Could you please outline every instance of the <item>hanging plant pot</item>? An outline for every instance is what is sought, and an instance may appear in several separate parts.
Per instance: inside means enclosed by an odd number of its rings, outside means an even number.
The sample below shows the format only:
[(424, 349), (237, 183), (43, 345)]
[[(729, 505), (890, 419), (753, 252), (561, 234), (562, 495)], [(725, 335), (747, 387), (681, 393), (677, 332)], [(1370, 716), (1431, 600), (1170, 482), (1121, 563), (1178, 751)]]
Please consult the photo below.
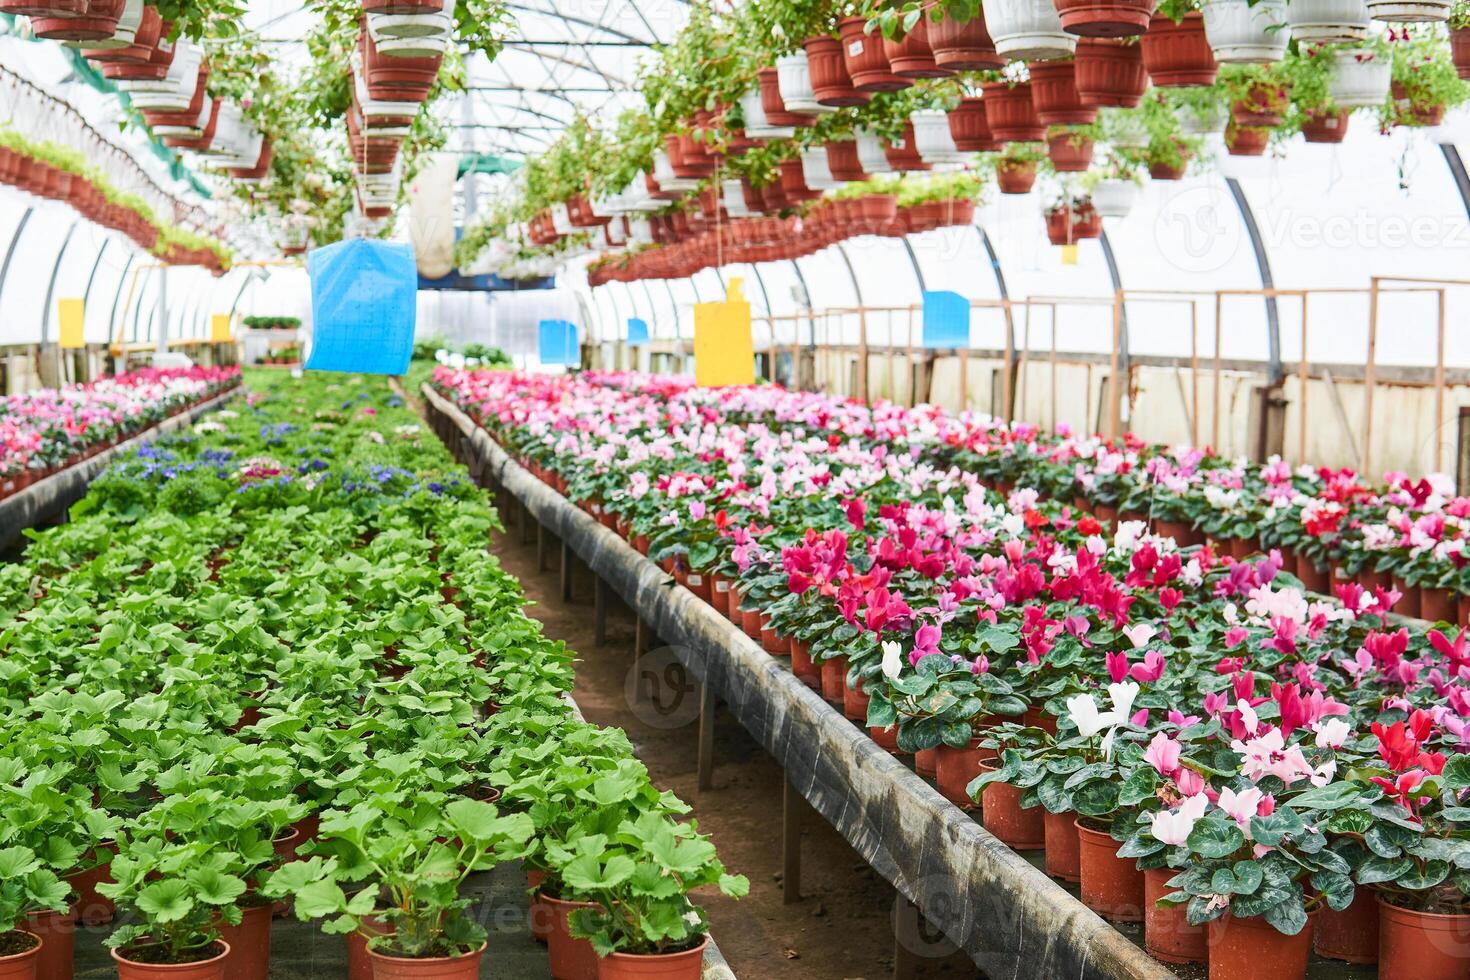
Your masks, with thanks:
[(32, 27), (37, 37), (68, 42), (101, 42), (111, 40), (117, 29), (124, 10), (125, 0), (90, 0), (83, 11), (75, 14), (65, 13), (58, 16), (32, 18)]
[(1369, 29), (1369, 16), (1364, 0), (1287, 0), (1286, 17), (1292, 38), (1304, 43), (1351, 43), (1366, 39)]
[(984, 13), (977, 7), (975, 16), (967, 21), (957, 20), (951, 12), (946, 12), (939, 21), (927, 20), (928, 42), (937, 66), (952, 71), (1000, 69), (1008, 60), (999, 55), (989, 32)]
[(993, 134), (988, 123), (986, 102), (980, 96), (964, 97), (958, 106), (947, 114), (951, 135), (957, 149), (967, 153), (999, 151), (1003, 145)]
[(1376, 58), (1372, 51), (1360, 49), (1334, 49), (1331, 53), (1332, 62), (1331, 73), (1328, 83), (1328, 93), (1332, 102), (1340, 109), (1370, 108), (1382, 105), (1389, 93), (1392, 80), (1392, 66), (1388, 59)]
[(881, 34), (868, 34), (866, 30), (867, 18), (858, 16), (841, 19), (838, 26), (845, 67), (853, 85), (859, 92), (868, 93), (903, 90), (912, 84), (910, 80), (900, 77), (893, 72), (886, 54)]
[[(134, 30), (131, 42), (122, 46), (112, 46), (100, 41), (97, 46), (83, 49), (83, 57), (98, 64), (115, 63), (146, 64), (159, 40), (162, 18), (152, 6), (143, 6), (138, 26)], [(114, 34), (114, 41), (124, 34), (128, 16), (126, 10), (120, 22), (118, 32)]]
[(238, 180), (256, 180), (263, 179), (269, 170), (273, 155), (272, 141), (268, 137), (262, 140), (260, 152), (253, 165), (245, 168), (228, 168), (229, 175)]
[(1437, 23), (1446, 21), (1449, 17), (1452, 6), (1452, 0), (1374, 0), (1369, 0), (1367, 7), (1370, 17), (1375, 20), (1394, 23)]
[(814, 97), (819, 105), (834, 108), (852, 107), (866, 104), (870, 97), (856, 89), (848, 73), (841, 43), (836, 39), (825, 35), (807, 39), (803, 44), (807, 58)]
[(1084, 904), (1104, 918), (1112, 921), (1137, 922), (1143, 919), (1144, 891), (1143, 875), (1132, 859), (1118, 858), (1117, 851), (1121, 845), (1106, 832), (1084, 825), (1080, 820), (1076, 823), (1080, 843), (1081, 897)]
[(906, 122), (901, 138), (884, 144), (884, 152), (891, 169), (898, 172), (915, 171), (925, 171), (930, 169), (930, 164), (924, 161), (918, 150), (915, 141), (914, 127), (912, 122)]
[(821, 195), (821, 191), (812, 189), (806, 183), (804, 168), (801, 159), (785, 160), (779, 164), (781, 191), (787, 203), (796, 203), (818, 199)]
[(364, 8), (369, 29), (375, 39), (380, 41), (386, 37), (406, 38), (423, 37), (450, 37), (453, 32), (453, 15), (456, 3), (446, 0), (434, 7), (424, 6), (398, 13)]
[(985, 83), (982, 88), (986, 106), (987, 119), (993, 137), (1002, 142), (1039, 142), (1045, 138), (1045, 124), (1038, 118), (1028, 81), (1012, 85), (1007, 81)]
[(0, 0), (0, 12), (15, 15), (37, 18), (78, 16), (86, 12), (88, 5), (87, 0), (50, 0), (50, 2), (35, 2), (35, 0)]
[(225, 961), (229, 954), (228, 944), (217, 940), (206, 952), (212, 950), (217, 951), (212, 957), (192, 963), (176, 964), (156, 964), (127, 959), (127, 950), (112, 949), (111, 955), (117, 965), (119, 980), (220, 980), (224, 977)]
[(1231, 108), (1231, 119), (1240, 126), (1275, 128), (1282, 124), (1287, 104), (1287, 93), (1283, 86), (1265, 83), (1257, 83), (1249, 89), (1246, 97), (1236, 101)]
[(1075, 62), (1068, 60), (1028, 63), (1032, 99), (1038, 119), (1045, 125), (1087, 125), (1095, 121), (1097, 112), (1096, 107), (1083, 104), (1077, 91), (1075, 79)]
[(1145, 69), (1156, 87), (1184, 87), (1213, 85), (1218, 73), (1218, 65), (1206, 35), (1203, 14), (1192, 12), (1177, 24), (1167, 16), (1154, 16), (1140, 41)]
[(1226, 129), (1225, 140), (1228, 152), (1235, 156), (1259, 156), (1264, 153), (1269, 141), (1271, 130), (1265, 127), (1236, 125), (1233, 121)]
[(1078, 36), (1112, 38), (1137, 36), (1147, 31), (1156, 3), (1152, 0), (1054, 0), (1063, 30)]
[(1148, 76), (1143, 63), (1140, 45), (1100, 39), (1083, 39), (1078, 44), (1075, 65), (1076, 88), (1081, 102), (1087, 106), (1132, 108), (1140, 104), (1148, 82)]
[(1074, 244), (1082, 239), (1099, 237), (1101, 233), (1101, 219), (1091, 204), (1087, 203), (1067, 204), (1048, 210), (1046, 214), (1046, 227), (1049, 241), (1054, 245), (1065, 245)]
[(1465, 79), (1470, 79), (1470, 28), (1451, 28), (1449, 32), (1450, 38), (1451, 57), (1460, 78)]
[(1065, 131), (1048, 136), (1048, 156), (1057, 172), (1084, 172), (1089, 169), (1093, 158), (1094, 148), (1093, 141)]
[(1377, 899), (1379, 910), (1379, 976), (1387, 980), (1410, 980), (1416, 978), (1458, 977), (1464, 973), (1466, 950), (1470, 945), (1470, 915), (1420, 912), (1394, 905), (1381, 895)]
[(777, 117), (799, 119), (804, 123), (807, 118), (784, 113), (784, 103), (780, 103), (779, 84), (776, 69), (763, 69), (759, 74), (760, 83), (758, 87), (747, 92), (739, 99), (745, 124), (745, 136), (755, 140), (789, 138), (794, 135), (793, 125), (787, 122), (775, 123), (765, 109), (765, 94), (768, 83), (777, 103), (783, 106)]
[(874, 133), (867, 131), (859, 131), (855, 136), (859, 160), (865, 172), (871, 175), (893, 173), (893, 167), (888, 158), (883, 140)]
[(441, 12), (444, 7), (444, 0), (363, 0), (362, 6), (363, 12), (400, 15), (411, 15)]
[(1158, 906), (1158, 900), (1176, 890), (1166, 884), (1179, 872), (1175, 869), (1164, 867), (1144, 870), (1144, 926), (1146, 951), (1157, 959), (1169, 964), (1204, 963), (1207, 956), (1207, 931), (1204, 926), (1191, 926), (1187, 919), (1187, 905), (1168, 908)]
[(1204, 0), (1202, 10), (1207, 38), (1217, 61), (1224, 63), (1274, 63), (1283, 59), (1291, 34), (1283, 26), (1286, 21), (1286, 0), (1259, 0), (1254, 5), (1247, 0)]
[[(176, 47), (166, 36), (171, 29), (171, 23), (160, 21), (158, 34), (144, 57), (133, 58), (120, 55), (100, 64), (102, 73), (108, 79), (118, 81), (149, 80), (161, 81), (167, 78), (172, 64)], [(127, 48), (121, 52), (133, 52), (136, 48)]]
[[(779, 93), (785, 113), (798, 113), (809, 114), (827, 111), (816, 99), (810, 73), (810, 61), (805, 50), (777, 59)], [(765, 102), (768, 116), (772, 118), (770, 106)]]
[(1034, 185), (1037, 175), (1037, 164), (1033, 161), (1022, 161), (1001, 159), (996, 165), (997, 186), (1002, 194), (1015, 195), (1028, 194)]
[(854, 182), (866, 180), (868, 176), (863, 167), (858, 152), (858, 146), (855, 138), (845, 140), (830, 140), (825, 143), (828, 167), (831, 175), (836, 181)]
[(1028, 60), (1046, 60), (1070, 56), (1076, 48), (1076, 37), (1062, 30), (1060, 18), (1053, 0), (992, 0), (985, 9), (985, 22), (995, 44), (996, 51), (1007, 59)]
[(1350, 114), (1348, 110), (1340, 110), (1335, 113), (1331, 112), (1315, 112), (1308, 115), (1301, 123), (1301, 131), (1306, 142), (1321, 144), (1337, 144), (1343, 142), (1348, 130)]
[(88, 42), (89, 52), (100, 53), (128, 48), (135, 43), (138, 31), (143, 21), (145, 7), (142, 0), (125, 0), (121, 14), (111, 36), (107, 38), (98, 39)]
[(207, 121), (205, 98), (209, 67), (201, 63), (197, 72), (189, 103), (184, 109), (172, 111), (158, 109), (144, 108), (142, 114), (147, 125), (160, 137), (168, 135), (197, 137)]
[(1140, 189), (1136, 181), (1125, 179), (1102, 179), (1094, 187), (1091, 195), (1093, 206), (1101, 217), (1125, 218), (1136, 204)]
[(942, 110), (916, 110), (909, 116), (913, 128), (915, 145), (925, 163), (936, 165), (964, 163), (965, 154), (958, 149), (951, 133), (948, 114)]
[(800, 150), (799, 157), (802, 175), (807, 186), (814, 191), (820, 192), (835, 189), (839, 184), (831, 173), (824, 145)]
[[(1296, 935), (1288, 936), (1278, 931), (1262, 917), (1238, 918), (1228, 913), (1209, 922), (1207, 943), (1211, 977), (1217, 980), (1301, 980), (1305, 975), (1311, 948), (1312, 925), (1311, 921)], [(1309, 912), (1309, 921), (1317, 915)]]
[(893, 74), (904, 79), (939, 78), (954, 74), (952, 69), (938, 65), (928, 39), (929, 17), (919, 18), (910, 30), (897, 39), (882, 38), (883, 49)]
[(1446, 106), (1442, 104), (1416, 102), (1401, 83), (1394, 82), (1390, 90), (1398, 115), (1398, 125), (1413, 127), (1429, 127), (1436, 126), (1443, 122)]

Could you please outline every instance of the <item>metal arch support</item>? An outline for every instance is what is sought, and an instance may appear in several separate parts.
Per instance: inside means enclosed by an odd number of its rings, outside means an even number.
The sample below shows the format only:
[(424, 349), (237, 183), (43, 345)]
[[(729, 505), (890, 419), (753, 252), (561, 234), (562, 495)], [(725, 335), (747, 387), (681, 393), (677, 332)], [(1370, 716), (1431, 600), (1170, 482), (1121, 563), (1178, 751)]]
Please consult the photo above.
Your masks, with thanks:
[(845, 248), (842, 243), (837, 243), (836, 247), (848, 272), (854, 291), (854, 295), (859, 306), (864, 306), (864, 301), (859, 281), (855, 274), (855, 269)]
[[(1131, 365), (1130, 356), (1130, 344), (1126, 303), (1119, 305), (1119, 368), (1123, 378), (1129, 378)], [(1123, 287), (1117, 263), (1106, 230), (1103, 230), (1098, 238), (1113, 289), (1117, 293), (1122, 293)]]
[(1248, 232), (1259, 272), (1262, 288), (1267, 291), (1264, 297), (1268, 332), (1268, 384), (1274, 386), (1280, 383), (1284, 376), (1281, 360), (1280, 323), (1277, 299), (1270, 291), (1274, 289), (1274, 282), (1265, 245), (1251, 207), (1237, 178), (1227, 177), (1226, 182)]
[(762, 298), (765, 305), (767, 316), (773, 316), (774, 312), (771, 307), (769, 296), (766, 285), (759, 269), (758, 263), (750, 263), (749, 266), (754, 276), (761, 293)]
[(1440, 149), (1455, 182), (1463, 206), (1470, 218), (1470, 176), (1467, 172), (1465, 164), (1458, 151), (1457, 147), (1451, 144), (1441, 144)]
[(30, 218), (34, 212), (34, 207), (30, 206), (26, 209), (18, 223), (10, 241), (3, 263), (0, 263), (0, 300), (3, 300), (3, 292), (10, 267), (20, 239), (28, 224)]
[(43, 345), (48, 343), (48, 339), (50, 320), (50, 313), (56, 281), (61, 267), (63, 258), (76, 229), (80, 223), (80, 219), (72, 221), (58, 250), (49, 279), (43, 304), (40, 340)]
[(244, 292), (251, 282), (253, 278), (254, 274), (253, 270), (247, 272), (242, 281), (241, 285), (234, 298), (230, 306), (228, 314), (232, 321), (237, 308)]
[(810, 290), (807, 281), (796, 259), (789, 260), (795, 273), (798, 282), (802, 288), (803, 294), (806, 300), (806, 306), (808, 310), (812, 309), (812, 300)]
[(917, 260), (916, 254), (912, 247), (907, 234), (900, 237), (900, 239), (910, 259), (921, 295), (927, 290), (925, 278)]
[(83, 297), (84, 311), (90, 298), (96, 275), (100, 267), (102, 258), (112, 241), (111, 236), (104, 238), (98, 251), (88, 278)]
[(137, 252), (131, 251), (120, 275), (112, 304), (108, 322), (108, 335), (109, 339), (117, 336), (117, 332), (114, 328), (117, 319), (118, 305), (121, 299), (124, 287), (127, 283), (129, 271), (137, 256)]
[(1004, 314), (1009, 344), (1012, 354), (1012, 365), (1018, 361), (1018, 355), (1016, 349), (1014, 320), (1009, 302), (1010, 298), (1008, 286), (998, 255), (988, 234), (982, 226), (974, 225), (990, 264), (996, 283), (999, 298), (1005, 303)]

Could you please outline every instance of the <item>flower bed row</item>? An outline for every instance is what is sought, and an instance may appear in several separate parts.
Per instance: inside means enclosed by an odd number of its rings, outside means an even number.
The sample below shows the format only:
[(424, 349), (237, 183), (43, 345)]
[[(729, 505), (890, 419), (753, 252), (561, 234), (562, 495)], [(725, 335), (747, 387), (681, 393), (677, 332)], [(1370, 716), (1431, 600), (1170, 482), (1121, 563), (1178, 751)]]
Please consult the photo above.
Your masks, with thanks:
[(1470, 787), (1470, 634), (1389, 625), (1390, 595), (1342, 581), (1333, 600), (1311, 597), (1283, 566), (1280, 552), (1236, 558), (1210, 542), (1186, 545), (1139, 520), (1104, 521), (1040, 486), (1005, 487), (974, 470), (999, 432), (988, 418), (851, 402), (770, 388), (702, 390), (677, 381), (625, 375), (559, 378), (439, 369), (434, 383), (544, 479), (587, 508), (743, 628), (893, 753), (906, 756), (957, 806), (979, 810), (986, 829), (1016, 849), (1045, 848), (1048, 873), (1079, 883), (1082, 901), (1108, 919), (1143, 922), (1147, 950), (1166, 962), (1209, 961), (1212, 977), (1303, 976), (1309, 954), (1379, 964), (1381, 977), (1461, 977), (1470, 962), (1470, 808), (1461, 804)]
[(689, 890), (708, 885), (739, 895), (747, 883), (726, 873), (675, 797), (654, 788), (623, 733), (578, 722), (569, 703), (572, 654), (521, 613), (524, 595), (484, 549), (495, 520), (484, 495), (381, 382), (305, 380), (252, 372), (245, 405), (148, 444), (101, 475), (66, 525), (35, 537), (20, 564), (0, 565), (0, 917), (24, 930), (0, 936), (0, 965), (35, 967), (40, 980), (71, 976), (71, 921), (106, 922), (117, 906), (130, 914), (108, 939), (124, 980), (194, 963), (190, 977), (265, 980), (272, 909), (293, 902), (295, 915), (346, 937), (352, 974), (475, 977), (489, 937), (460, 890), (469, 875), (518, 859), (535, 889), (531, 926), (549, 940), (554, 975), (594, 979), (606, 963), (641, 972), (672, 957), (697, 977), (708, 927)]
[(184, 369), (144, 369), (82, 385), (73, 385), (58, 389), (43, 389), (0, 397), (0, 500), (39, 480), (75, 464), (239, 384), (239, 368), (195, 367)]

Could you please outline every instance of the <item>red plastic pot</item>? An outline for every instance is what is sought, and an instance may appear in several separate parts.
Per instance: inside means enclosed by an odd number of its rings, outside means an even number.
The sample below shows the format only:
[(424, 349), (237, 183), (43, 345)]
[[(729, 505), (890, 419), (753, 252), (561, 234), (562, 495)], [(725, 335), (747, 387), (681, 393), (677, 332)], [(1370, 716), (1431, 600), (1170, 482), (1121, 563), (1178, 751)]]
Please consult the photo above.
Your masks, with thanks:
[(998, 69), (1004, 66), (1007, 59), (998, 55), (985, 23), (982, 11), (977, 9), (976, 16), (967, 21), (959, 21), (947, 12), (937, 21), (929, 21), (927, 27), (929, 44), (937, 66), (953, 71)]
[(1105, 832), (1088, 827), (1079, 821), (1074, 821), (1079, 837), (1080, 892), (1083, 903), (1104, 918), (1113, 921), (1136, 922), (1143, 920), (1144, 900), (1144, 876), (1132, 860), (1119, 858), (1117, 852), (1121, 845)]
[(903, 754), (899, 748), (897, 741), (898, 728), (896, 724), (889, 728), (869, 727), (870, 736), (878, 746), (893, 755), (899, 755)]
[(1301, 122), (1301, 130), (1306, 143), (1335, 144), (1343, 142), (1348, 130), (1350, 113), (1346, 110), (1341, 110), (1335, 113), (1313, 113)]
[(657, 955), (637, 955), (622, 953), (614, 953), (603, 959), (600, 966), (600, 980), (699, 980), (702, 971), (704, 952), (708, 944), (707, 937), (698, 947), (682, 952)]
[(1465, 79), (1470, 79), (1470, 28), (1452, 28), (1450, 32), (1451, 57), (1460, 78)]
[(1167, 16), (1156, 15), (1150, 20), (1147, 32), (1139, 39), (1145, 69), (1156, 87), (1212, 86), (1218, 74), (1218, 66), (1205, 33), (1202, 13), (1192, 12), (1177, 24)]
[(902, 90), (909, 87), (912, 82), (895, 74), (890, 65), (881, 33), (870, 34), (866, 31), (867, 17), (856, 16), (841, 19), (838, 25), (841, 46), (847, 73), (854, 88), (859, 92), (870, 93)]
[(1158, 906), (1158, 899), (1177, 890), (1168, 886), (1167, 882), (1179, 873), (1176, 869), (1166, 867), (1144, 870), (1144, 914), (1145, 948), (1149, 954), (1166, 963), (1176, 964), (1205, 962), (1207, 957), (1207, 932), (1204, 926), (1189, 925), (1187, 918), (1187, 904), (1169, 908)]
[(779, 72), (774, 67), (761, 69), (757, 74), (762, 107), (771, 126), (811, 126), (815, 121), (815, 116), (804, 114), (787, 112), (779, 88)]
[(1441, 980), (1445, 978), (1464, 978), (1470, 961), (1470, 915), (1449, 915), (1420, 912), (1395, 906), (1378, 897), (1379, 925), (1378, 980)]
[(550, 929), (548, 938), (550, 969), (553, 980), (598, 980), (598, 959), (589, 939), (573, 939), (569, 930), (569, 913), (575, 909), (594, 907), (592, 903), (580, 902), (570, 902), (543, 895), (542, 900), (550, 911)]
[(856, 140), (830, 140), (825, 143), (829, 169), (835, 179), (843, 181), (862, 181), (868, 177), (862, 166), (858, 153)]
[(1393, 589), (1401, 593), (1401, 597), (1393, 608), (1394, 612), (1406, 617), (1415, 618), (1420, 618), (1421, 602), (1420, 590), (1418, 586), (1410, 586), (1400, 575), (1393, 575), (1391, 580)]
[(1037, 176), (1036, 163), (1031, 161), (1021, 162), (1001, 160), (996, 169), (997, 184), (1002, 194), (1028, 194), (1033, 187)]
[(843, 714), (849, 720), (861, 723), (865, 723), (870, 698), (865, 689), (864, 680), (859, 677), (856, 686), (844, 686), (843, 693)]
[(1044, 140), (1047, 128), (1037, 115), (1029, 82), (1012, 85), (1004, 81), (983, 84), (983, 97), (986, 103), (986, 113), (991, 132), (995, 139), (1004, 142), (1035, 142)]
[(1235, 102), (1231, 108), (1231, 117), (1238, 126), (1274, 128), (1282, 124), (1287, 102), (1287, 93), (1282, 85), (1259, 82), (1251, 86), (1246, 97)]
[(480, 974), (480, 963), (487, 945), (482, 944), (479, 948), (471, 952), (452, 957), (432, 958), (415, 958), (395, 957), (381, 954), (369, 948), (367, 954), (372, 966), (374, 980), (477, 980)]
[[(982, 822), (985, 829), (1003, 843), (1017, 850), (1031, 850), (1043, 848), (1045, 841), (1044, 820), (1044, 809), (1040, 807), (1022, 808), (1020, 801), (1023, 790), (1000, 782), (991, 782), (983, 788), (981, 796)], [(980, 762), (980, 772), (990, 772), (997, 768), (988, 762)]]
[(1037, 118), (1046, 125), (1086, 125), (1096, 121), (1097, 107), (1083, 104), (1077, 90), (1075, 76), (1075, 63), (1071, 61), (1028, 62), (1032, 100)]
[(111, 956), (117, 964), (119, 980), (224, 980), (224, 963), (229, 954), (228, 944), (221, 941), (214, 945), (221, 950), (210, 959), (192, 963), (176, 964), (154, 964), (137, 962), (127, 959), (123, 951), (116, 949), (111, 950)]
[[(1311, 949), (1312, 922), (1294, 936), (1285, 936), (1261, 917), (1237, 918), (1228, 913), (1208, 923), (1208, 955), (1210, 980), (1299, 980), (1304, 977)], [(1417, 980), (1427, 980), (1427, 976), (1421, 976)]]
[(929, 41), (929, 17), (921, 17), (910, 30), (897, 39), (883, 38), (884, 53), (888, 60), (891, 71), (900, 78), (911, 79), (946, 77), (953, 73), (952, 69), (938, 65)]
[(831, 704), (843, 705), (845, 701), (844, 693), (846, 689), (846, 676), (848, 669), (848, 663), (845, 655), (826, 659), (820, 665), (822, 697)]
[(1089, 169), (1093, 158), (1094, 145), (1092, 140), (1079, 137), (1070, 133), (1064, 132), (1048, 137), (1048, 156), (1057, 172), (1084, 172)]
[(822, 677), (821, 670), (812, 660), (809, 649), (806, 644), (798, 642), (794, 638), (790, 640), (789, 650), (793, 674), (813, 689), (820, 690)]
[(1188, 165), (1174, 166), (1161, 162), (1156, 161), (1150, 163), (1148, 167), (1151, 178), (1155, 180), (1174, 181), (1183, 179)]
[(59, 912), (49, 911), (27, 914), (24, 929), (42, 941), (34, 959), (34, 980), (72, 980), (74, 969), (75, 925), (72, 912)]
[(362, 9), (366, 12), (401, 15), (411, 15), (432, 13), (443, 10), (444, 0), (363, 0)]
[(91, 0), (85, 5), (85, 10), (78, 14), (67, 13), (57, 17), (32, 17), (32, 27), (36, 36), (52, 40), (75, 42), (101, 41), (113, 38), (125, 6), (125, 0)]
[(808, 56), (809, 73), (816, 101), (823, 105), (837, 107), (849, 107), (867, 104), (869, 96), (857, 90), (848, 74), (842, 44), (835, 38), (825, 35), (807, 39), (802, 45)]
[(272, 904), (241, 907), (241, 923), (237, 926), (223, 924), (219, 926), (221, 937), (230, 947), (224, 961), (223, 980), (267, 980), (269, 973)]
[(932, 779), (937, 778), (937, 767), (938, 747), (918, 751), (914, 755), (914, 770), (918, 775)]
[(530, 917), (532, 934), (534, 939), (544, 944), (548, 942), (551, 929), (551, 911), (539, 890), (545, 879), (545, 872), (540, 870), (527, 870), (527, 885), (530, 892), (528, 903), (528, 913)]
[(1144, 33), (1148, 28), (1155, 4), (1150, 0), (1054, 0), (1063, 30), (1074, 35), (1091, 38), (1112, 38), (1131, 37)]
[(1445, 622), (1452, 623), (1457, 620), (1457, 595), (1449, 590), (1440, 588), (1420, 588), (1420, 618), (1433, 623)]
[(918, 152), (912, 122), (905, 123), (902, 138), (897, 142), (884, 144), (885, 155), (890, 165), (897, 171), (928, 171), (930, 167)]
[(1239, 126), (1232, 123), (1226, 130), (1225, 139), (1228, 151), (1231, 155), (1244, 156), (1258, 156), (1263, 155), (1269, 141), (1271, 130), (1265, 127), (1247, 126)]
[(980, 747), (980, 740), (977, 736), (962, 750), (943, 744), (934, 749), (934, 775), (937, 790), (944, 798), (964, 810), (971, 810), (980, 805), (967, 794), (966, 788), (970, 782), (981, 774), (984, 762), (995, 760), (995, 750)]
[(102, 863), (87, 871), (68, 876), (66, 880), (79, 897), (75, 906), (77, 922), (90, 926), (101, 925), (112, 921), (115, 916), (115, 905), (112, 900), (100, 894), (96, 889), (97, 884), (112, 883), (110, 868), (111, 856), (117, 852), (117, 845), (110, 841), (99, 844), (97, 850), (105, 852)]
[(44, 940), (34, 934), (30, 933), (36, 940), (36, 945), (26, 950), (5, 956), (0, 956), (0, 980), (34, 980), (37, 976), (38, 960), (44, 948)]
[(1317, 956), (1357, 964), (1372, 964), (1377, 962), (1379, 954), (1380, 909), (1375, 892), (1370, 889), (1359, 887), (1349, 908), (1339, 912), (1324, 906), (1319, 911), (1313, 931), (1313, 949)]
[(1079, 882), (1081, 877), (1079, 837), (1073, 812), (1055, 813), (1044, 812), (1045, 870), (1048, 875), (1069, 882)]
[(1001, 150), (1003, 144), (994, 137), (989, 125), (985, 100), (979, 97), (965, 97), (955, 109), (949, 111), (948, 116), (951, 136), (960, 152), (988, 152)]
[(1320, 594), (1327, 594), (1329, 587), (1328, 578), (1326, 572), (1318, 566), (1313, 559), (1299, 553), (1296, 558), (1294, 572), (1308, 591)]
[(1093, 38), (1085, 38), (1078, 42), (1075, 59), (1075, 78), (1078, 94), (1082, 103), (1087, 106), (1132, 108), (1139, 105), (1148, 84), (1148, 75), (1144, 67), (1140, 45)]

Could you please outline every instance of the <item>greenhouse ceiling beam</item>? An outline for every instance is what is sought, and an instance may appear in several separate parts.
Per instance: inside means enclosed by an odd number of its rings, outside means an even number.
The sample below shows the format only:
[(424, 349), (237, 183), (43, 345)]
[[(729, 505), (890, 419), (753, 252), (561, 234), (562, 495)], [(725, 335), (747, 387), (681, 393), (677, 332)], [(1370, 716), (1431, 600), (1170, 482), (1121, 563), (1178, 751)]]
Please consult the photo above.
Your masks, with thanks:
[(55, 286), (66, 251), (81, 220), (76, 218), (70, 225), (57, 252), (52, 271), (49, 278), (43, 305), (40, 338), (43, 345), (49, 342), (49, 331), (51, 316), (51, 310)]
[(567, 23), (588, 27), (605, 34), (610, 35), (632, 46), (648, 47), (661, 42), (657, 40), (646, 41), (626, 32), (592, 20), (560, 12), (554, 8), (535, 7), (518, 3), (506, 3), (505, 6), (509, 9), (555, 18)]
[(858, 306), (864, 306), (864, 301), (860, 284), (853, 265), (843, 243), (839, 242), (836, 246), (846, 268), (854, 291), (854, 295)]
[(1252, 209), (1237, 178), (1227, 176), (1226, 183), (1241, 215), (1249, 236), (1259, 272), (1267, 317), (1268, 341), (1268, 384), (1273, 385), (1279, 384), (1284, 376), (1281, 360), (1280, 323), (1277, 299), (1273, 293), (1274, 282), (1267, 251)]
[(1470, 177), (1467, 173), (1465, 164), (1458, 151), (1457, 147), (1451, 144), (1441, 144), (1440, 149), (1456, 185), (1462, 204), (1467, 213), (1470, 218)]
[[(135, 250), (129, 250), (128, 259), (120, 275), (109, 315), (107, 336), (111, 338), (117, 336), (119, 332), (113, 328), (117, 321), (118, 311), (118, 304), (121, 299), (124, 287), (128, 281), (128, 274), (138, 254)], [(123, 310), (124, 316), (127, 310)]]
[(908, 255), (915, 275), (921, 298), (927, 290), (925, 278), (918, 262), (917, 257), (907, 234), (899, 237)]
[(9, 270), (20, 238), (27, 226), (34, 211), (34, 206), (28, 206), (19, 221), (12, 235), (3, 263), (0, 263), (0, 300), (3, 300), (4, 289), (7, 279)]
[(111, 236), (105, 236), (98, 250), (84, 290), (83, 299), (84, 323), (85, 330), (85, 311), (89, 302), (94, 283), (104, 255), (112, 242)]

